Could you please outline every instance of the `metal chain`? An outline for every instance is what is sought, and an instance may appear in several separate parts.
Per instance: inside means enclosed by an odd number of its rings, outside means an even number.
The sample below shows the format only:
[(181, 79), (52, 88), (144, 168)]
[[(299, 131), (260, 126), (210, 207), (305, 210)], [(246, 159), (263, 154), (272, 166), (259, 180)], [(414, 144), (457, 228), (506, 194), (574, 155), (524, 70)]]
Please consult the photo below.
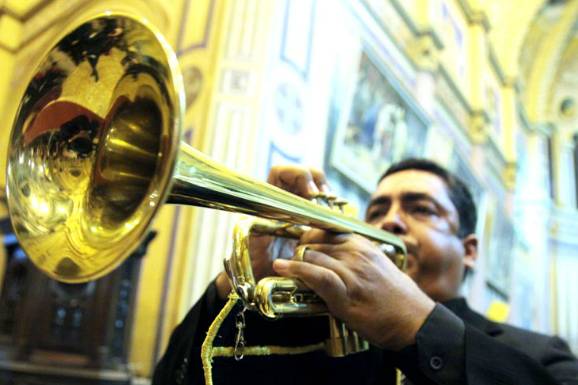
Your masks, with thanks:
[(246, 323), (245, 322), (245, 311), (248, 309), (245, 306), (242, 310), (237, 313), (236, 318), (236, 324), (237, 332), (235, 341), (234, 356), (236, 361), (243, 359), (244, 355), (245, 342), (244, 335), (244, 331)]

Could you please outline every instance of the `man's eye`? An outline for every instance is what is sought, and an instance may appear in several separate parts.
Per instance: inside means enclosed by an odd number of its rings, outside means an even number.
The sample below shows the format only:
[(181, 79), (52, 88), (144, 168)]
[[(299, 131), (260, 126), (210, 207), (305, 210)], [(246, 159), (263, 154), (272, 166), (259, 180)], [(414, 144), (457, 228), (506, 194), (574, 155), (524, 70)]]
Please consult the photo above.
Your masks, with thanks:
[(422, 215), (426, 215), (430, 216), (433, 215), (437, 215), (437, 211), (433, 208), (427, 205), (414, 205), (414, 206), (410, 208), (410, 210), (413, 214)]
[(384, 210), (374, 209), (373, 210), (369, 210), (366, 215), (366, 221), (370, 222), (375, 221), (384, 215)]

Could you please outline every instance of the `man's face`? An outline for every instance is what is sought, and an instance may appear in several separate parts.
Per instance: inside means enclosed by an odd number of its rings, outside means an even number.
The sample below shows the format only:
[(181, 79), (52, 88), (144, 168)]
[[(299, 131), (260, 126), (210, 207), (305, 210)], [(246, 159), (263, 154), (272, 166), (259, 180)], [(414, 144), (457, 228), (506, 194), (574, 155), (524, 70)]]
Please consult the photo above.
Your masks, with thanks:
[(477, 255), (477, 241), (473, 235), (461, 239), (457, 236), (459, 225), (459, 219), (457, 210), (449, 198), (448, 190), (444, 180), (432, 173), (419, 170), (404, 170), (388, 176), (381, 181), (372, 197), (366, 213), (366, 222), (393, 233), (402, 239), (408, 250), (408, 264), (407, 273), (429, 297), (437, 301), (444, 301), (457, 296), (462, 279), (465, 265), (472, 267)]

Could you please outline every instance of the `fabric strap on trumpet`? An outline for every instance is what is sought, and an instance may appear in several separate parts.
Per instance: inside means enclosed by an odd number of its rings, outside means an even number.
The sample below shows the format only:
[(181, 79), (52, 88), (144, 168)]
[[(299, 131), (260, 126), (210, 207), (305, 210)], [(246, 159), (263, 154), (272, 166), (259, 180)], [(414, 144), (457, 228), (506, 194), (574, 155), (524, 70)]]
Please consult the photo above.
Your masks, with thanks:
[[(201, 350), (201, 356), (206, 385), (213, 385), (212, 366), (213, 357), (236, 357), (238, 347), (214, 346), (213, 342), (221, 326), (226, 318), (240, 301), (239, 297), (235, 294), (231, 293), (228, 300), (209, 328)], [(302, 354), (325, 349), (323, 342), (309, 345), (296, 347), (278, 346), (245, 346), (243, 349), (243, 355), (252, 356), (285, 355)]]
[(324, 343), (327, 333), (327, 317), (288, 318), (274, 321), (266, 320), (251, 310), (246, 312), (245, 340), (247, 344), (242, 351), (244, 358), (240, 360), (235, 360), (235, 355), (239, 353), (235, 348), (237, 316), (244, 309), (236, 294), (232, 294), (210, 326), (201, 348), (201, 358), (206, 385), (218, 385), (230, 383), (305, 384), (319, 384), (323, 383), (342, 384), (397, 384), (395, 371), (382, 361), (382, 357), (378, 349), (339, 358), (328, 357), (324, 350)]

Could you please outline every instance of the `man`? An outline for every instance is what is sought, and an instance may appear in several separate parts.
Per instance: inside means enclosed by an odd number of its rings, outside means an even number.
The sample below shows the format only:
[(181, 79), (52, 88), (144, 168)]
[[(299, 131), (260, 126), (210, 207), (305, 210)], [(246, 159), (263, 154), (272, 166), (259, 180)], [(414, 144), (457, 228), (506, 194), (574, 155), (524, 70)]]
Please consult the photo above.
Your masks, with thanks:
[[(386, 171), (370, 201), (366, 214), (366, 222), (398, 235), (406, 245), (408, 252), (407, 274), (401, 273), (376, 245), (362, 237), (350, 234), (335, 234), (319, 230), (310, 230), (299, 242), (308, 246), (302, 262), (280, 259), (273, 261), (273, 268), (278, 275), (300, 279), (325, 301), (332, 315), (342, 320), (380, 350), (363, 360), (376, 360), (360, 371), (368, 376), (379, 376), (379, 369), (391, 364), (401, 369), (407, 378), (407, 384), (578, 384), (578, 362), (562, 340), (491, 322), (468, 308), (464, 300), (459, 297), (459, 288), (466, 270), (472, 268), (477, 258), (477, 239), (474, 233), (476, 219), (474, 202), (464, 184), (437, 164), (426, 160), (410, 159), (394, 165)], [(309, 197), (326, 188), (324, 176), (318, 172), (292, 167), (282, 167), (271, 170), (269, 182), (301, 196)], [(191, 344), (174, 354), (177, 340), (184, 335), (177, 328), (167, 355), (159, 365), (157, 379), (170, 372), (169, 365), (180, 355), (191, 355)], [(206, 295), (183, 323), (202, 329), (200, 317), (210, 313)], [(212, 295), (223, 297), (230, 288), (222, 273), (215, 282)], [(348, 362), (351, 368), (358, 368), (361, 362)], [(200, 335), (187, 335), (194, 340)]]

